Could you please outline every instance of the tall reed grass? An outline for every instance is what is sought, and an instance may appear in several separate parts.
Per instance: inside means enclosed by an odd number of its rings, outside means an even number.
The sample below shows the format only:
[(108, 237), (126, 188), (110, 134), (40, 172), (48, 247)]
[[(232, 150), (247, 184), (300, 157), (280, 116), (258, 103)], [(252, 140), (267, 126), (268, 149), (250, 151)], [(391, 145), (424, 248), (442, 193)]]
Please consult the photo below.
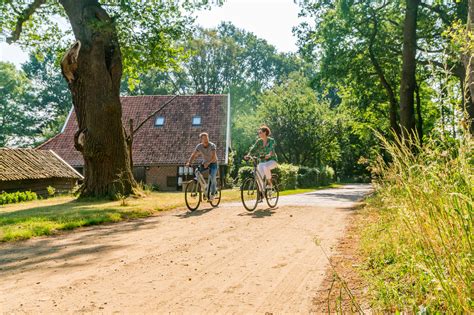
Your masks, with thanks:
[(473, 312), (473, 224), (474, 168), (473, 139), (468, 136), (462, 139), (430, 139), (421, 147), (415, 138), (408, 143), (399, 140), (392, 142), (380, 136), (386, 155), (385, 159), (380, 156), (372, 165), (376, 194), (368, 200), (368, 207), (372, 208), (378, 219), (363, 232), (362, 247), (365, 254), (368, 258), (365, 270), (369, 282), (373, 309), (377, 311), (437, 312), (468, 313)]

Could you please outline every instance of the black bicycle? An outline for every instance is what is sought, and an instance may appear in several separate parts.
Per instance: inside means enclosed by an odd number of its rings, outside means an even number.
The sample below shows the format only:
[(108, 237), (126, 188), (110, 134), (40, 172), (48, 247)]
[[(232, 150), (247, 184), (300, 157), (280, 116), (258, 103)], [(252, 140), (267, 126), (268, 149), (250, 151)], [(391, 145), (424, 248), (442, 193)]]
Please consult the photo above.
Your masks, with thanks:
[(219, 177), (216, 178), (216, 187), (217, 191), (215, 195), (211, 197), (210, 190), (211, 187), (210, 182), (210, 175), (208, 178), (207, 183), (202, 173), (199, 166), (197, 166), (194, 171), (195, 176), (193, 180), (185, 182), (185, 200), (187, 208), (191, 211), (195, 211), (199, 206), (201, 202), (208, 200), (212, 207), (217, 207), (221, 200), (221, 193)]
[(263, 179), (257, 170), (258, 158), (252, 156), (248, 158), (253, 162), (253, 167), (252, 176), (244, 180), (240, 188), (241, 192), (241, 199), (244, 206), (246, 210), (251, 211), (256, 210), (257, 204), (265, 198), (267, 203), (270, 208), (276, 207), (279, 199), (279, 192), (277, 179), (277, 175), (273, 174), (271, 180), (271, 185), (267, 185), (267, 181), (265, 177)]

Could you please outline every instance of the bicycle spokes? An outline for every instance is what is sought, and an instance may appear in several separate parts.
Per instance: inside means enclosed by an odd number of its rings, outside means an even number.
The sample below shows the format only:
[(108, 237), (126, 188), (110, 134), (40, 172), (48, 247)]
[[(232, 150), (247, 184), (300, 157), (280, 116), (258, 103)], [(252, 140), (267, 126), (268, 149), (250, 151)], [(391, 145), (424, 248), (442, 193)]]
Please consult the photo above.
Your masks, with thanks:
[(259, 195), (259, 191), (257, 183), (255, 179), (253, 178), (249, 178), (244, 181), (244, 182), (241, 187), (241, 199), (244, 206), (248, 211), (252, 211), (256, 208), (258, 201)]

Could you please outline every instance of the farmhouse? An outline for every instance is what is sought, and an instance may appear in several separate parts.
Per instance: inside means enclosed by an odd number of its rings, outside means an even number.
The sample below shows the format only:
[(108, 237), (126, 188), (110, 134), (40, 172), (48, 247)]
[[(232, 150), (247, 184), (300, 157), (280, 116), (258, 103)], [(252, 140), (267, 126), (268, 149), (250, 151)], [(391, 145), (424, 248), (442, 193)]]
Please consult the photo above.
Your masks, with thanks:
[[(182, 96), (129, 96), (121, 97), (122, 109), (122, 121), (128, 135), (130, 131), (130, 120), (134, 129), (132, 150), (133, 172), (136, 180), (149, 185), (157, 185), (160, 190), (178, 190), (192, 171), (184, 166), (199, 141), (198, 135), (202, 132), (208, 132), (210, 141), (215, 143), (217, 147), (217, 155), (220, 166), (220, 171), (222, 175), (228, 162), (230, 139), (230, 106), (229, 95), (203, 95), (199, 94)], [(84, 163), (81, 153), (74, 148), (74, 136), (78, 129), (75, 113), (72, 110), (61, 132), (57, 135), (43, 144), (38, 148), (53, 150), (78, 171), (83, 173)]]
[(79, 180), (83, 179), (82, 175), (69, 165), (53, 151), (49, 150), (20, 149), (0, 148), (0, 192), (4, 191), (8, 192), (25, 191), (30, 190), (42, 196), (47, 196), (47, 186), (55, 187), (56, 193), (61, 193), (70, 192)]

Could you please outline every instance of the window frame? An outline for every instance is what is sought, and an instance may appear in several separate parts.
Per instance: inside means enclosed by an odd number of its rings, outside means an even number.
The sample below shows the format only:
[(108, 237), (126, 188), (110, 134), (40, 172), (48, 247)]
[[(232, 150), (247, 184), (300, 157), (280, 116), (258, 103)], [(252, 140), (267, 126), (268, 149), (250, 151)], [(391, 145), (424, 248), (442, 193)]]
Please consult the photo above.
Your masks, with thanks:
[[(192, 126), (198, 127), (196, 126), (202, 126), (202, 116), (200, 115), (194, 115), (192, 118)], [(195, 119), (199, 119), (199, 123), (195, 123)]]
[[(163, 127), (166, 121), (165, 117), (163, 116), (156, 116), (154, 122), (154, 126), (157, 127)], [(162, 124), (157, 124), (157, 120), (161, 118), (162, 120)]]

